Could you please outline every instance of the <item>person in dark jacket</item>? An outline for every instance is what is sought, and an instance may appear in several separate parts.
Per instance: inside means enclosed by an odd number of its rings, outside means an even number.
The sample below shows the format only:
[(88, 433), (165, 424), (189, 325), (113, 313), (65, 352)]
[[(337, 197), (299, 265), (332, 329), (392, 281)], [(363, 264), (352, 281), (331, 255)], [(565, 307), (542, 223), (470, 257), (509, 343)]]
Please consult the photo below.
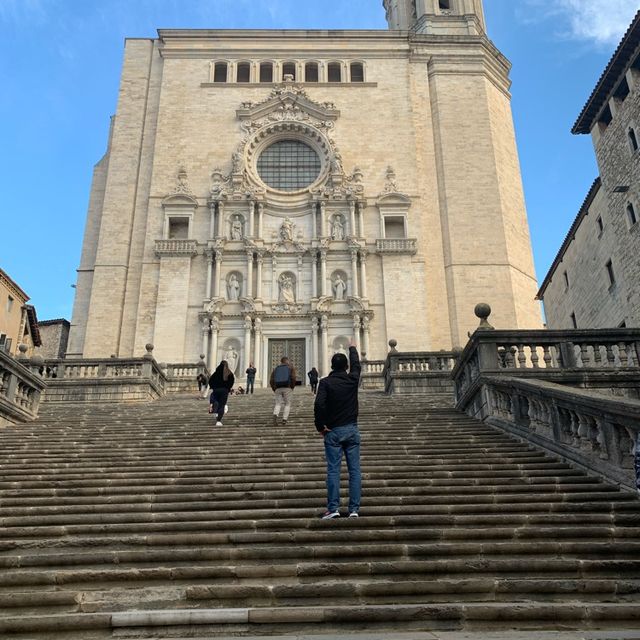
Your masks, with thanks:
[(314, 405), (315, 426), (318, 432), (323, 435), (327, 469), (326, 483), (327, 489), (327, 511), (321, 516), (324, 520), (340, 517), (340, 471), (343, 452), (346, 458), (349, 474), (349, 517), (358, 517), (361, 499), (360, 442), (360, 436), (357, 423), (358, 415), (358, 392), (361, 368), (358, 351), (352, 343), (349, 348), (349, 362), (345, 355), (340, 353), (334, 354), (331, 361), (331, 373), (320, 381)]
[(209, 379), (209, 386), (212, 391), (210, 398), (209, 413), (217, 413), (217, 419), (216, 426), (222, 426), (222, 421), (230, 390), (233, 388), (235, 380), (233, 374), (229, 369), (228, 364), (226, 360), (222, 360)]
[(250, 394), (254, 394), (254, 388), (255, 378), (257, 370), (253, 363), (251, 362), (246, 370), (247, 382), (246, 394), (252, 393)]
[(312, 369), (308, 372), (308, 376), (311, 389), (312, 393), (316, 394), (317, 390), (319, 374), (316, 368), (312, 366)]

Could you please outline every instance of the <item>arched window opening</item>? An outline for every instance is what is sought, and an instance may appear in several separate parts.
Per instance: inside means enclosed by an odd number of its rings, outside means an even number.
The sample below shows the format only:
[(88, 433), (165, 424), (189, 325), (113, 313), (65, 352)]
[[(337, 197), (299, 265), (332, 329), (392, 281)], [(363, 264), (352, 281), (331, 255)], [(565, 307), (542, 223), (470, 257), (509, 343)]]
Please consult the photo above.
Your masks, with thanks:
[(296, 80), (296, 62), (285, 62), (282, 67), (283, 81), (285, 76), (289, 75), (293, 76), (293, 79)]
[(317, 83), (319, 80), (319, 73), (318, 64), (315, 62), (307, 62), (305, 66), (305, 82), (312, 82)]
[(341, 63), (333, 62), (328, 64), (328, 82), (342, 82)]
[(226, 62), (216, 62), (214, 69), (214, 80), (213, 78), (214, 83), (223, 83), (227, 82), (227, 76), (228, 66)]
[(350, 68), (351, 82), (364, 82), (364, 64), (357, 62), (352, 62)]
[(260, 83), (269, 83), (273, 82), (273, 63), (269, 62), (264, 62), (260, 64)]
[(637, 151), (639, 147), (638, 142), (637, 136), (635, 131), (633, 127), (629, 128), (628, 133), (629, 142), (633, 151)]
[(237, 66), (237, 82), (247, 83), (250, 82), (250, 64), (247, 62), (240, 62)]

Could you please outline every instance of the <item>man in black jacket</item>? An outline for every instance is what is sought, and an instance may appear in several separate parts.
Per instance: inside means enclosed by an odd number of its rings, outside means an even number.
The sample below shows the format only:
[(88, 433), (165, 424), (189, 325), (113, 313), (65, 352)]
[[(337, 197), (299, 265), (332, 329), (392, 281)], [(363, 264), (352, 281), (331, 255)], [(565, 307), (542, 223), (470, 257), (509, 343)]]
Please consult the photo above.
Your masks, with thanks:
[(361, 498), (360, 437), (357, 423), (358, 413), (358, 392), (361, 368), (357, 348), (351, 344), (349, 348), (349, 362), (344, 354), (338, 353), (333, 356), (331, 362), (331, 373), (320, 381), (314, 405), (315, 427), (323, 435), (327, 467), (327, 476), (326, 480), (328, 497), (327, 510), (321, 517), (325, 519), (340, 517), (339, 507), (340, 501), (340, 471), (343, 452), (346, 458), (349, 474), (349, 517), (358, 517)]

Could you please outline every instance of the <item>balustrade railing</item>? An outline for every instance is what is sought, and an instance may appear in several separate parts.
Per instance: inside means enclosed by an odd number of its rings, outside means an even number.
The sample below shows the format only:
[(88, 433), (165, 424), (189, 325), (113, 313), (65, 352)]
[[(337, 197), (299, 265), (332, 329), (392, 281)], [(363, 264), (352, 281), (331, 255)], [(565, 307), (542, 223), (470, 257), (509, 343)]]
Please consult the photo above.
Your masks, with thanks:
[(38, 376), (33, 374), (27, 366), (11, 357), (8, 353), (0, 350), (0, 425), (28, 421), (36, 418), (42, 392), (46, 385), (44, 381)]
[(376, 239), (376, 251), (383, 253), (406, 253), (415, 254), (417, 251), (417, 239), (397, 238), (399, 239)]
[(163, 239), (155, 241), (155, 251), (157, 255), (197, 255), (197, 241), (188, 239)]
[(392, 340), (390, 344), (392, 348), (387, 357), (384, 368), (385, 392), (390, 393), (414, 392), (447, 393), (453, 391), (451, 377), (451, 373), (455, 365), (458, 355), (454, 352), (441, 351), (437, 352), (399, 352), (395, 349), (396, 341)]

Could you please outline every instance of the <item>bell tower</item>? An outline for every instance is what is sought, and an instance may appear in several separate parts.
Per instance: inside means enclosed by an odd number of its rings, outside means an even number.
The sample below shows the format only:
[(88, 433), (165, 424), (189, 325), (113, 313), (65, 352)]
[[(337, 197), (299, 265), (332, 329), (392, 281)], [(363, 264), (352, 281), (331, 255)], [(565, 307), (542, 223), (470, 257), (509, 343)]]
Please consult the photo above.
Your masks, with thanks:
[(390, 30), (411, 30), (417, 33), (432, 35), (479, 35), (484, 34), (486, 29), (483, 9), (482, 0), (382, 0)]

